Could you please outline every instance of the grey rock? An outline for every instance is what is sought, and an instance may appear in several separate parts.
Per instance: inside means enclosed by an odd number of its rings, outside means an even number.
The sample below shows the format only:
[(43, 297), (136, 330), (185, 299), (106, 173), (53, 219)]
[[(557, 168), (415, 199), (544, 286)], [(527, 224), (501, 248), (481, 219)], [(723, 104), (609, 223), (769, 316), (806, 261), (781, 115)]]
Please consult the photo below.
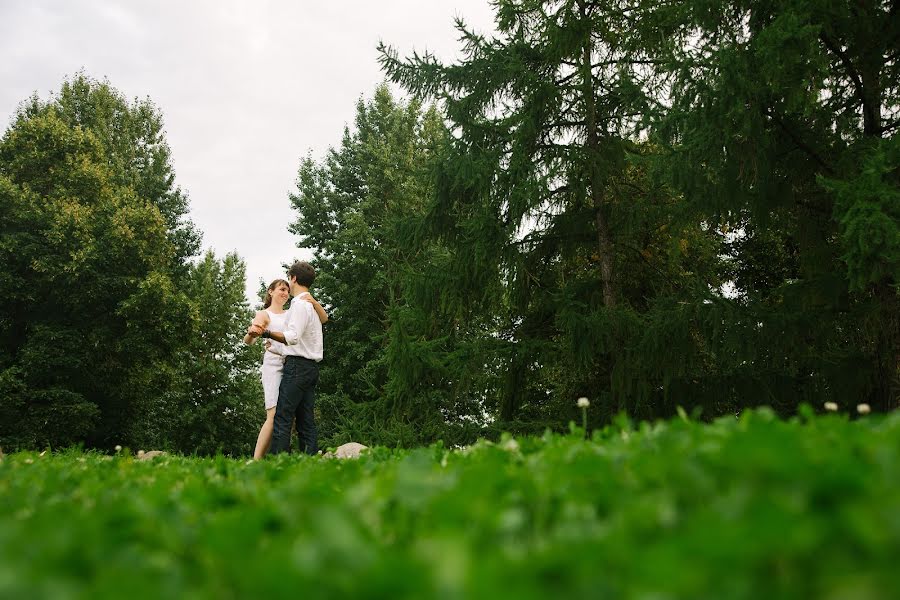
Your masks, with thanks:
[(368, 449), (368, 447), (362, 444), (354, 442), (350, 442), (342, 445), (336, 448), (334, 453), (326, 453), (324, 456), (338, 458), (358, 458), (361, 452)]
[(139, 452), (137, 456), (137, 460), (150, 460), (156, 457), (165, 456), (169, 453), (162, 451), (156, 450), (152, 450), (147, 452)]

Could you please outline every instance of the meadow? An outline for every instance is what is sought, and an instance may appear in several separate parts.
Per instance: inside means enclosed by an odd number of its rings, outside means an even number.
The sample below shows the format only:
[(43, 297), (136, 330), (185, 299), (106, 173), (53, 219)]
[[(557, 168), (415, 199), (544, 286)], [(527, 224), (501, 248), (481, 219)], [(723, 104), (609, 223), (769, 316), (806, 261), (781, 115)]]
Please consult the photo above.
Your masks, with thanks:
[(570, 434), (479, 442), (461, 450), (438, 445), (410, 450), (374, 448), (357, 461), (285, 455), (259, 462), (171, 455), (140, 461), (127, 448), (113, 456), (79, 450), (14, 453), (0, 458), (0, 598), (232, 598), (249, 597), (360, 598), (899, 598), (900, 590), (900, 413), (854, 418), (839, 414), (814, 415), (807, 407), (796, 419), (781, 420), (764, 408), (702, 424), (684, 417), (665, 422), (630, 424), (625, 418), (585, 439), (583, 430), (573, 425)]

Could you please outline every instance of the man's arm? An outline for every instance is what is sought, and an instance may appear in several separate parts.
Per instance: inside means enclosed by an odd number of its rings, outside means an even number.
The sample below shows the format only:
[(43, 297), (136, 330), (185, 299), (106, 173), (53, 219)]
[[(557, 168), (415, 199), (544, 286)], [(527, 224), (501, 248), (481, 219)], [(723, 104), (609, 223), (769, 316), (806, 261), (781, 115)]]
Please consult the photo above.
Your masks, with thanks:
[(259, 325), (254, 324), (249, 327), (247, 336), (245, 338), (245, 343), (254, 343), (252, 342), (246, 342), (247, 337), (248, 338), (254, 341), (258, 337), (265, 339), (271, 339), (282, 343), (286, 343), (285, 338), (282, 332), (277, 332), (264, 329)]

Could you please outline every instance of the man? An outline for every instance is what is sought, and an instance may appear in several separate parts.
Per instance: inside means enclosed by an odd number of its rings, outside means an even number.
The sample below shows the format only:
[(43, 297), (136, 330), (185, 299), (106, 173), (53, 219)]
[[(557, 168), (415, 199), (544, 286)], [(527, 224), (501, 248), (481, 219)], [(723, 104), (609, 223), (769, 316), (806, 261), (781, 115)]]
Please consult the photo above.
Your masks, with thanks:
[(315, 271), (308, 262), (300, 261), (293, 264), (288, 271), (292, 299), (283, 333), (265, 330), (258, 324), (250, 325), (248, 335), (272, 339), (287, 345), (283, 350), (285, 360), (274, 419), (272, 440), (269, 452), (273, 454), (289, 451), (292, 423), (296, 417), (301, 446), (308, 455), (318, 454), (317, 433), (314, 417), (314, 395), (319, 373), (319, 363), (323, 356), (323, 340), (322, 325), (311, 302), (298, 301), (298, 297), (308, 293), (315, 278)]

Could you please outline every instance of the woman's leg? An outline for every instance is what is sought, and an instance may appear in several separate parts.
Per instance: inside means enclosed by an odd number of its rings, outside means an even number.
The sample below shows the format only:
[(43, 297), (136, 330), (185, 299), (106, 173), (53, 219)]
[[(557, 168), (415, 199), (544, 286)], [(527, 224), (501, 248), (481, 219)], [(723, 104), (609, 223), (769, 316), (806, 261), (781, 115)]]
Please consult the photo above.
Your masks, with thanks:
[(271, 444), (274, 420), (275, 408), (266, 409), (266, 419), (261, 428), (254, 453), (254, 460), (259, 460), (263, 458), (268, 451)]

